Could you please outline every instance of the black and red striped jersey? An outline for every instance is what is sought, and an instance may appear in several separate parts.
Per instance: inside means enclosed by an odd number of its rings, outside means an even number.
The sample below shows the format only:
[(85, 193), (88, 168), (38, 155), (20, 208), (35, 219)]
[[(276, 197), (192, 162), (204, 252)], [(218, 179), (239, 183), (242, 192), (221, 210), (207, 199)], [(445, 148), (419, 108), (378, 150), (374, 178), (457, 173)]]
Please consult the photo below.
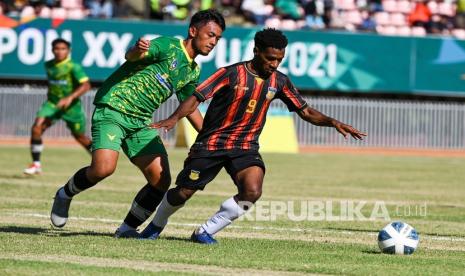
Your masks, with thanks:
[(266, 114), (272, 100), (279, 99), (283, 101), (290, 111), (296, 111), (305, 107), (306, 103), (297, 90), (286, 75), (280, 72), (276, 71), (266, 79), (262, 79), (248, 69), (245, 62), (241, 62), (220, 69), (198, 86), (194, 94), (201, 102), (212, 98), (205, 116), (202, 128), (192, 149), (207, 150), (231, 150), (235, 149), (248, 150), (259, 150), (258, 139), (266, 120)]

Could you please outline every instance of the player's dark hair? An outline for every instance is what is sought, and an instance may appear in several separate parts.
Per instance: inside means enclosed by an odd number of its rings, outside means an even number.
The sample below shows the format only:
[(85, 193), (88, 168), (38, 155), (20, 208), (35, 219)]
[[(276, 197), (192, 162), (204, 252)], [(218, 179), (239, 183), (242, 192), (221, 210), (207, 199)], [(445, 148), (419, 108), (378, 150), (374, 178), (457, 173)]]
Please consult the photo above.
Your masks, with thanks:
[(68, 48), (72, 47), (71, 46), (70, 42), (67, 41), (67, 40), (60, 38), (58, 38), (52, 41), (52, 48), (54, 48), (57, 44), (61, 43), (65, 43), (63, 44), (67, 45)]
[(211, 21), (215, 22), (216, 23), (220, 26), (223, 31), (227, 28), (226, 27), (225, 21), (222, 15), (217, 10), (213, 9), (206, 9), (208, 10), (203, 10), (196, 13), (192, 16), (189, 26), (190, 27), (194, 26), (198, 28), (206, 24)]
[(277, 49), (285, 49), (288, 43), (288, 41), (285, 35), (280, 31), (273, 28), (267, 28), (256, 33), (254, 38), (255, 46), (256, 47), (260, 50), (264, 50), (269, 47), (271, 47)]

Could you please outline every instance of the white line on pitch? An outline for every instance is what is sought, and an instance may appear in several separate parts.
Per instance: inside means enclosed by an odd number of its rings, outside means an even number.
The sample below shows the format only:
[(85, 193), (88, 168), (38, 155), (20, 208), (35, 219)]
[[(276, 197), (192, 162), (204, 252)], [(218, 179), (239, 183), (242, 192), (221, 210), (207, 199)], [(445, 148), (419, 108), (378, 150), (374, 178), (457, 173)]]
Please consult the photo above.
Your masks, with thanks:
[[(338, 233), (353, 235), (360, 234), (360, 232), (344, 230), (336, 230), (338, 229), (330, 230), (311, 229), (293, 228), (278, 227), (260, 226), (241, 226), (231, 225), (227, 228), (243, 229), (260, 230), (264, 230), (286, 232), (297, 232), (302, 233), (306, 232), (333, 233), (337, 232)], [(421, 235), (425, 238), (431, 240), (444, 241), (461, 242), (465, 242), (465, 238), (442, 236)], [(68, 218), (72, 220), (85, 221), (91, 221), (109, 223), (121, 223), (121, 220), (108, 219), (104, 218), (73, 217)], [(37, 213), (9, 213), (12, 215), (16, 216), (31, 217), (44, 218), (48, 218), (51, 216)], [(186, 227), (195, 227), (200, 224), (194, 223), (182, 223), (170, 222), (169, 224), (177, 226)], [(377, 236), (377, 233), (365, 233), (371, 236)]]

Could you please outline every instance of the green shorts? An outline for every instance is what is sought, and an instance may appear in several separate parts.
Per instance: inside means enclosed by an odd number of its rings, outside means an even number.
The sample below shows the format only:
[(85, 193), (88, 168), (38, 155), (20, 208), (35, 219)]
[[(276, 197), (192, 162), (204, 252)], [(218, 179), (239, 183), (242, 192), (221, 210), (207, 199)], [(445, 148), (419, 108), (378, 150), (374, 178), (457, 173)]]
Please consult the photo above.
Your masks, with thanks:
[(37, 113), (37, 117), (49, 119), (53, 123), (59, 119), (63, 119), (66, 123), (67, 126), (73, 134), (84, 134), (86, 127), (86, 121), (84, 112), (82, 110), (81, 102), (79, 101), (75, 103), (65, 110), (58, 109), (55, 104), (49, 101), (45, 101)]
[(124, 153), (130, 158), (147, 155), (158, 154), (165, 154), (167, 153), (162, 141), (156, 129), (147, 127), (151, 123), (151, 119), (143, 119), (127, 115), (106, 106), (96, 106), (92, 119), (92, 150), (103, 149), (109, 149), (118, 151), (122, 148)]

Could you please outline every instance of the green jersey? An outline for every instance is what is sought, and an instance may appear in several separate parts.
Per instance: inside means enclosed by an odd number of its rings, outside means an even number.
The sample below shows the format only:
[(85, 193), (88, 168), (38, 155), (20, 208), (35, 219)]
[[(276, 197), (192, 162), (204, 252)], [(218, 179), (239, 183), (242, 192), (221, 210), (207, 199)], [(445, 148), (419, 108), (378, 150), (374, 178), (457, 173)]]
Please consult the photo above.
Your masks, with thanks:
[(193, 94), (198, 83), (200, 70), (196, 63), (188, 55), (182, 40), (176, 38), (164, 37), (160, 37), (150, 41), (150, 47), (143, 59), (136, 61), (127, 61), (104, 82), (96, 95), (94, 102), (95, 105), (106, 105), (118, 111), (134, 117), (143, 118), (152, 118), (153, 112), (174, 93), (179, 101), (183, 101)]
[(89, 80), (87, 76), (80, 65), (74, 62), (69, 58), (57, 63), (53, 60), (48, 61), (45, 63), (45, 67), (49, 83), (47, 96), (49, 101), (55, 104), (61, 99), (69, 95), (81, 84)]

